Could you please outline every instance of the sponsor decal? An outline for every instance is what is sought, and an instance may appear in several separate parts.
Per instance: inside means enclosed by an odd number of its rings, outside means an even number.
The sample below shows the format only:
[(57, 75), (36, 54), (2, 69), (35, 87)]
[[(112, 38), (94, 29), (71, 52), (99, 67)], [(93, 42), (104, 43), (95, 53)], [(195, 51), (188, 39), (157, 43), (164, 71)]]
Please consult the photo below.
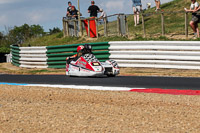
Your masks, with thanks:
[(87, 72), (91, 72), (89, 70), (85, 69), (81, 69), (81, 71)]
[(85, 68), (86, 68), (87, 62), (85, 62), (84, 59), (83, 61), (81, 57), (77, 62), (77, 64), (76, 62), (77, 66), (79, 66)]

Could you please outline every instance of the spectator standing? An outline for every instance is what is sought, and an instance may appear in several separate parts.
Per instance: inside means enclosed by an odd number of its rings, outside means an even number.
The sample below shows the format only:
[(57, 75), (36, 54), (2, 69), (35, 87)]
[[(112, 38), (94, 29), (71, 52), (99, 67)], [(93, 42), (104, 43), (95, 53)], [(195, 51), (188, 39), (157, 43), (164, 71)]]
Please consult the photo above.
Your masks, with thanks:
[(70, 16), (71, 14), (71, 8), (72, 4), (69, 0), (68, 5), (67, 12), (66, 16)]
[(101, 12), (101, 17), (100, 15), (99, 19), (103, 19), (104, 23), (104, 35), (106, 35), (106, 34), (107, 30), (106, 32), (107, 26), (105, 23), (109, 22), (108, 21), (106, 12), (101, 8), (100, 8), (99, 12)]
[[(72, 6), (72, 4), (69, 0), (68, 5), (66, 17), (68, 20), (74, 19), (78, 19), (78, 10), (74, 7), (76, 6)], [(77, 26), (75, 31), (74, 22), (72, 21), (71, 20), (68, 24), (69, 28), (69, 32), (70, 36), (78, 36), (78, 28)], [(78, 21), (76, 21), (76, 25), (78, 25)]]
[(107, 22), (107, 15), (105, 11), (101, 8), (100, 8), (99, 12), (101, 12), (101, 14), (99, 18), (99, 19), (103, 19), (105, 21), (106, 20)]
[(71, 6), (71, 17), (77, 19), (78, 19), (78, 12), (75, 7), (76, 6)]
[(150, 9), (151, 7), (151, 3), (147, 3), (147, 9)]
[(97, 17), (97, 14), (99, 11), (100, 10), (98, 6), (96, 6), (94, 1), (91, 1), (91, 6), (89, 6), (88, 11), (89, 14), (90, 12), (90, 17)]
[(194, 33), (194, 36), (199, 38), (199, 33), (198, 24), (200, 20), (200, 15), (199, 15), (195, 12), (199, 9), (200, 9), (198, 2), (195, 0), (191, 0), (192, 3), (191, 4), (190, 9), (185, 9), (187, 8), (183, 9), (187, 12), (192, 12), (192, 20), (190, 22), (190, 26), (192, 29)]
[(138, 23), (139, 25), (139, 12), (142, 11), (142, 7), (141, 0), (132, 0), (133, 4), (133, 8), (134, 18), (135, 27)]
[(156, 8), (155, 12), (156, 11), (160, 10), (160, 0), (155, 0)]
[[(72, 4), (69, 0), (68, 5), (66, 17), (68, 17), (72, 15)], [(74, 9), (76, 10), (75, 6)]]

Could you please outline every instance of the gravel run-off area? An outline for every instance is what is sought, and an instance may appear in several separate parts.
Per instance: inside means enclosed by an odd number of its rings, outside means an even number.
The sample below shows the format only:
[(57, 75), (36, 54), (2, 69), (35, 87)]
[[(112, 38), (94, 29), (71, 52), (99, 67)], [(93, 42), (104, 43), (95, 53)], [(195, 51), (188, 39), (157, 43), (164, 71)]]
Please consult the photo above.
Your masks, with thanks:
[(192, 133), (190, 132), (199, 133), (200, 131), (200, 96), (170, 95), (129, 92), (97, 91), (54, 88), (30, 87), (16, 86), (0, 85), (0, 133), (30, 133), (43, 132), (47, 133), (88, 132), (92, 132), (135, 133), (175, 132)]

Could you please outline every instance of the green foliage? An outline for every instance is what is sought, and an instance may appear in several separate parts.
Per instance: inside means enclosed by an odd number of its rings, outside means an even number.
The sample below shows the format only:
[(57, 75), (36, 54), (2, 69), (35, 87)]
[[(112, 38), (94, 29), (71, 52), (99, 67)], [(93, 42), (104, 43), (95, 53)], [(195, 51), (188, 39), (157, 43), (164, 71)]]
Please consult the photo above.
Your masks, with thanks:
[(2, 32), (0, 32), (0, 41), (3, 40), (4, 36)]
[(28, 24), (24, 24), (24, 25), (18, 27), (16, 26), (11, 30), (9, 32), (8, 36), (9, 36), (11, 41), (13, 42), (11, 43), (16, 43), (18, 44), (25, 43), (23, 42), (33, 37), (37, 37), (41, 36), (45, 34), (44, 31), (44, 30), (41, 26), (37, 25), (33, 25), (29, 26)]
[(59, 38), (62, 38), (63, 36), (63, 32), (62, 32), (58, 33), (59, 34), (55, 37)]
[(44, 29), (39, 25), (31, 25), (30, 28), (30, 32), (31, 30), (30, 35), (32, 37), (39, 37), (45, 35)]
[(7, 45), (9, 41), (8, 42), (7, 36), (5, 36), (1, 31), (0, 34), (0, 53), (9, 53), (10, 51), (9, 45)]
[(99, 38), (96, 42), (102, 42), (115, 41), (126, 41), (130, 40), (126, 37), (115, 36), (113, 37), (103, 37)]
[(84, 38), (74, 37), (65, 37), (64, 39), (63, 34), (61, 31), (60, 33), (56, 33), (51, 35), (47, 35), (42, 37), (34, 38), (32, 38), (28, 40), (20, 46), (28, 46), (30, 44), (32, 46), (52, 46), (56, 45), (69, 44), (80, 43), (85, 41), (85, 39)]
[(49, 33), (50, 35), (61, 32), (61, 30), (57, 27), (52, 28), (54, 29), (49, 29)]
[(21, 44), (30, 39), (33, 38), (41, 37), (41, 36), (45, 35), (44, 29), (39, 25), (33, 25), (29, 26), (28, 24), (24, 24), (24, 25), (17, 27), (19, 26), (16, 26), (10, 30), (9, 30), (7, 35), (4, 35), (4, 34), (0, 32), (0, 53), (8, 53), (9, 51), (9, 49), (10, 45), (15, 44)]
[(0, 47), (0, 53), (9, 53), (10, 52), (10, 48), (8, 47)]

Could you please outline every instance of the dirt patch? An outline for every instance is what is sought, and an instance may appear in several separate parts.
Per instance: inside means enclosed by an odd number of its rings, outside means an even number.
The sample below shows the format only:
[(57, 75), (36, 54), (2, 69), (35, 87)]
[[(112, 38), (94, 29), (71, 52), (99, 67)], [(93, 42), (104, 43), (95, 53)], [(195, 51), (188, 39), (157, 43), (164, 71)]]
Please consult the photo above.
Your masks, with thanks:
[[(148, 68), (120, 68), (120, 75), (125, 76), (123, 75), (136, 76), (164, 76), (181, 77), (200, 77), (200, 70), (191, 70), (173, 69), (166, 69)], [(34, 68), (30, 69), (26, 68), (22, 68), (15, 66), (10, 63), (1, 63), (0, 66), (0, 73), (9, 74), (43, 74), (48, 75), (46, 74), (57, 75), (65, 75), (65, 69), (49, 69), (51, 68), (43, 69), (38, 69)]]
[(131, 92), (122, 92), (100, 91), (78, 90), (68, 89), (48, 88), (28, 87), (12, 86), (0, 85), (0, 132), (4, 133), (13, 132), (53, 132), (51, 133), (60, 132), (149, 132), (200, 132), (200, 96), (194, 96), (150, 94)]

